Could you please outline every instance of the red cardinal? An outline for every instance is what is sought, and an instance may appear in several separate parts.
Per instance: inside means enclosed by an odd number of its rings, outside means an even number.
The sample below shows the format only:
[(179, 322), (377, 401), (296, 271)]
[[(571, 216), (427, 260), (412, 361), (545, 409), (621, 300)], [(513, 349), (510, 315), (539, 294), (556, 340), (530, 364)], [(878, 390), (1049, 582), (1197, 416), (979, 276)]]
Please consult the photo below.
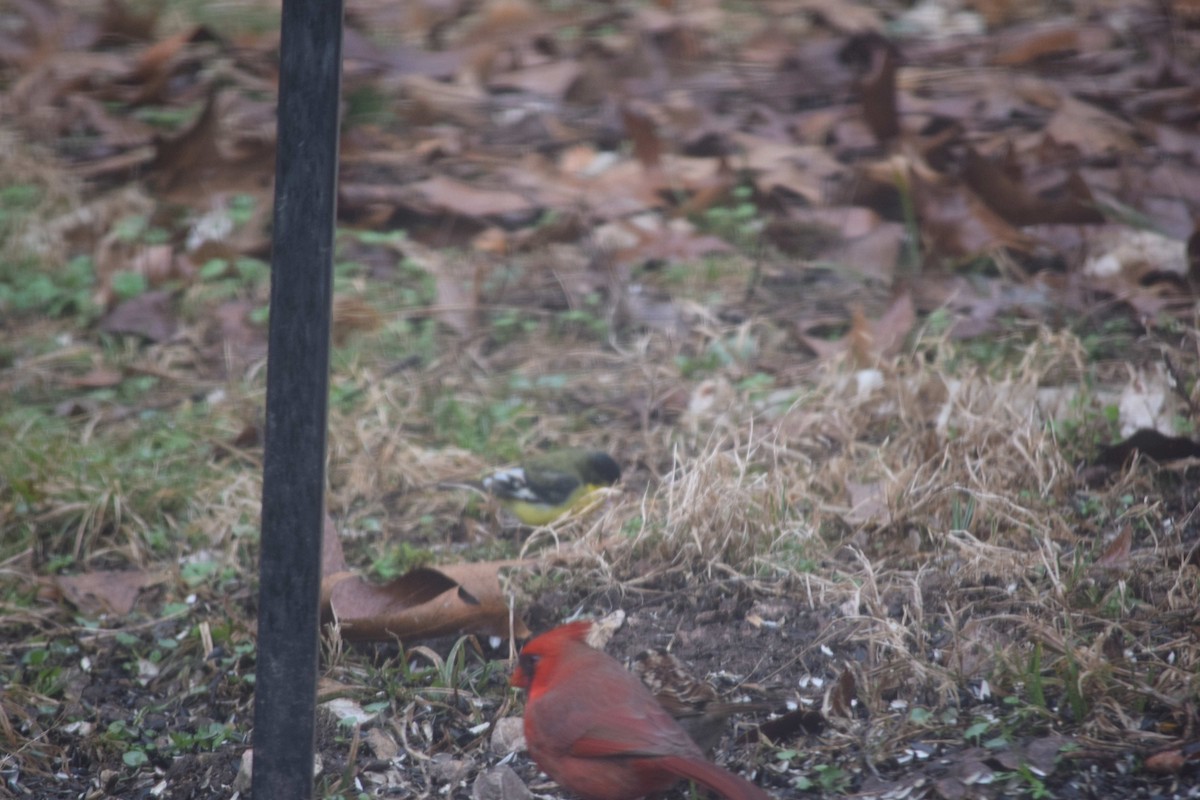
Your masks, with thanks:
[(592, 623), (584, 621), (563, 625), (530, 641), (523, 647), (510, 683), (529, 692), (523, 721), (528, 748), (534, 761), (559, 784), (588, 800), (630, 800), (667, 789), (683, 778), (691, 780), (731, 800), (770, 800), (769, 795), (749, 782), (705, 760), (702, 751), (675, 720), (658, 703), (643, 684), (611, 656), (584, 643)]

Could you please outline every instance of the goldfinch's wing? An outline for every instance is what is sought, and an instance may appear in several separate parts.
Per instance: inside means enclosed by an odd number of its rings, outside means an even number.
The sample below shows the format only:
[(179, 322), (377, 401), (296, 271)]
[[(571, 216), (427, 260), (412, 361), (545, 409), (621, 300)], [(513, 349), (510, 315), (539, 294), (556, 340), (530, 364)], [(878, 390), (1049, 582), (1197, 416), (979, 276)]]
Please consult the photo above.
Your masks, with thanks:
[(581, 487), (583, 483), (578, 471), (559, 465), (531, 463), (525, 470), (528, 488), (540, 498), (539, 502), (552, 506), (556, 506), (567, 502), (573, 493)]
[(533, 463), (499, 471), (484, 480), (484, 487), (501, 499), (516, 500), (543, 505), (554, 506), (567, 502), (571, 495), (580, 485), (580, 479), (570, 471), (551, 466)]

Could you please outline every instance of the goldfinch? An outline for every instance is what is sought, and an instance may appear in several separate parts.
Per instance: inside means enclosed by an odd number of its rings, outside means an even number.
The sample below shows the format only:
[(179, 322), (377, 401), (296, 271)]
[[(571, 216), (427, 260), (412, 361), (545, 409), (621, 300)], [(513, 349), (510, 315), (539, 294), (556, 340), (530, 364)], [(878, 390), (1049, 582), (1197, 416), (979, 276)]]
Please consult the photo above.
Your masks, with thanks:
[(572, 509), (584, 505), (595, 490), (615, 484), (621, 477), (620, 468), (611, 456), (601, 451), (578, 449), (566, 449), (535, 456), (517, 466), (497, 471), (482, 481), (483, 488), (492, 494), (524, 524), (534, 526), (547, 524), (556, 520)]

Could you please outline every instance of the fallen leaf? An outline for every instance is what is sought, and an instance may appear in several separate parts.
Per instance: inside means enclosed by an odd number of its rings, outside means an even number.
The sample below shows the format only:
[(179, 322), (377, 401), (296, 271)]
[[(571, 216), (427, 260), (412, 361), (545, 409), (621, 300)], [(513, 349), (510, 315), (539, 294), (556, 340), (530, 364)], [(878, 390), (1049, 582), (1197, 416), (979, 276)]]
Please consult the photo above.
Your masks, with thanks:
[(1096, 566), (1113, 569), (1124, 569), (1129, 567), (1132, 541), (1132, 526), (1126, 525), (1112, 542), (1107, 546), (1102, 554), (1095, 562)]
[(154, 31), (162, 7), (152, 7), (139, 14), (127, 3), (120, 0), (106, 0), (100, 25), (102, 35), (114, 43), (124, 44), (130, 41), (149, 41)]
[(841, 516), (848, 524), (857, 526), (872, 523), (881, 523), (887, 520), (889, 512), (886, 489), (882, 482), (860, 483), (846, 478), (844, 484), (849, 500), (849, 510)]
[(429, 213), (441, 213), (477, 219), (518, 215), (531, 217), (537, 209), (535, 205), (519, 194), (503, 189), (480, 188), (446, 176), (437, 176), (403, 188), (405, 197), (418, 201), (418, 207)]
[(633, 103), (626, 103), (621, 105), (621, 115), (624, 126), (633, 146), (634, 156), (648, 173), (657, 174), (661, 166), (662, 146), (656, 123), (648, 109)]
[(916, 322), (916, 315), (911, 296), (908, 292), (903, 292), (895, 298), (884, 313), (872, 323), (870, 328), (871, 340), (871, 353), (877, 357), (887, 357), (898, 354)]
[(564, 99), (582, 73), (582, 67), (574, 60), (559, 60), (494, 75), (489, 78), (488, 85), (493, 90), (526, 92), (556, 99)]
[(225, 91), (218, 82), (210, 88), (202, 110), (192, 125), (176, 136), (156, 141), (154, 158), (146, 168), (148, 183), (161, 196), (194, 208), (208, 208), (214, 193), (221, 192), (262, 193), (274, 178), (274, 102), (251, 97), (232, 89)]
[(1067, 25), (1042, 26), (1013, 31), (1002, 37), (996, 43), (997, 52), (992, 59), (993, 64), (999, 66), (1018, 66), (1081, 52), (1097, 52), (1108, 48), (1113, 41), (1114, 31), (1105, 25), (1082, 25), (1072, 23)]
[(1200, 761), (1200, 740), (1185, 743), (1158, 752), (1148, 756), (1145, 761), (1145, 765), (1148, 770), (1160, 774), (1176, 774), (1181, 772), (1189, 766), (1193, 766)]
[(878, 143), (887, 143), (901, 133), (896, 96), (896, 75), (899, 59), (899, 53), (895, 45), (880, 33), (871, 32), (852, 37), (841, 52), (841, 60), (852, 65), (856, 72), (854, 83), (858, 93), (865, 121)]
[(837, 716), (847, 718), (855, 718), (854, 708), (857, 697), (857, 684), (854, 674), (849, 667), (844, 667), (838, 678), (828, 691), (826, 696), (825, 709), (827, 716)]
[(916, 322), (916, 314), (911, 294), (905, 291), (895, 298), (881, 316), (871, 321), (859, 305), (851, 311), (851, 326), (847, 334), (840, 339), (831, 341), (801, 331), (799, 339), (820, 358), (829, 358), (848, 351), (853, 355), (855, 364), (861, 367), (873, 366), (880, 358), (894, 355), (899, 352)]
[(735, 165), (749, 169), (759, 192), (765, 195), (797, 196), (815, 207), (824, 204), (829, 185), (847, 172), (846, 167), (837, 161), (827, 148), (782, 143), (743, 133), (736, 133), (731, 137), (743, 154), (742, 159), (734, 161)]
[(901, 250), (908, 236), (908, 230), (901, 223), (881, 222), (873, 230), (860, 236), (849, 238), (825, 248), (818, 253), (816, 260), (845, 264), (861, 275), (877, 280), (884, 286), (892, 286)]
[(1065, 95), (1060, 98), (1060, 104), (1044, 129), (1044, 134), (1056, 143), (1072, 145), (1081, 153), (1094, 157), (1137, 149), (1134, 136), (1136, 132), (1132, 125), (1107, 112), (1099, 107), (1070, 96)]
[(476, 130), (487, 122), (487, 97), (479, 86), (452, 84), (417, 74), (405, 74), (401, 79), (401, 87), (405, 94), (405, 99), (412, 104), (405, 117), (413, 124), (451, 122)]
[(221, 304), (212, 311), (205, 334), (206, 346), (204, 352), (209, 359), (231, 375), (267, 356), (267, 331), (265, 326), (254, 323), (250, 317), (258, 305), (248, 300), (232, 300)]
[(150, 291), (129, 299), (119, 304), (101, 320), (100, 329), (106, 332), (134, 335), (139, 336), (151, 342), (161, 342), (170, 339), (176, 329), (176, 315), (172, 295), (165, 291)]
[(343, 637), (352, 641), (406, 640), (467, 632), (504, 637), (512, 636), (523, 639), (529, 634), (522, 621), (512, 614), (499, 582), (499, 570), (521, 566), (522, 561), (502, 561), (418, 568), (384, 584), (374, 584), (354, 573), (337, 573), (322, 580), (323, 607), (327, 618), (337, 620)]
[(71, 386), (77, 388), (89, 389), (106, 388), (118, 385), (123, 381), (123, 373), (119, 370), (106, 367), (95, 367), (83, 375), (68, 381)]
[(326, 516), (323, 533), (321, 603), (323, 619), (339, 623), (342, 636), (351, 641), (407, 640), (467, 632), (506, 637), (527, 638), (529, 632), (520, 616), (511, 610), (500, 584), (499, 574), (502, 569), (525, 566), (524, 560), (444, 565), (415, 569), (387, 583), (375, 584), (348, 570), (337, 531), (332, 519)]
[(1037, 246), (1035, 240), (1019, 231), (993, 211), (964, 184), (950, 182), (932, 183), (914, 175), (912, 183), (913, 195), (921, 227), (922, 238), (934, 255), (956, 261), (964, 261), (1005, 248), (1020, 252), (1033, 252)]
[(1090, 190), (1078, 173), (1071, 173), (1062, 187), (1056, 200), (1033, 194), (1013, 173), (1017, 168), (1010, 151), (1009, 155), (1010, 163), (1003, 167), (983, 157), (972, 148), (967, 148), (962, 171), (963, 180), (989, 208), (1013, 225), (1052, 224), (1098, 224), (1106, 221)]
[(437, 302), (434, 311), (441, 322), (464, 338), (470, 338), (478, 328), (479, 297), (485, 276), (486, 265), (484, 261), (458, 255), (449, 256), (441, 251), (421, 246), (414, 242), (406, 242), (403, 247), (405, 257), (419, 266), (434, 279)]
[(131, 612), (141, 591), (162, 581), (162, 575), (134, 570), (121, 571), (95, 571), (72, 575), (60, 575), (54, 579), (64, 597), (82, 612), (89, 615), (108, 613), (122, 616)]
[(656, 218), (642, 220), (640, 224), (630, 225), (625, 228), (637, 238), (636, 244), (618, 249), (615, 255), (616, 263), (629, 265), (692, 263), (699, 261), (703, 256), (718, 253), (728, 253), (735, 250), (730, 244), (717, 237), (699, 232), (688, 220), (679, 219), (667, 220)]

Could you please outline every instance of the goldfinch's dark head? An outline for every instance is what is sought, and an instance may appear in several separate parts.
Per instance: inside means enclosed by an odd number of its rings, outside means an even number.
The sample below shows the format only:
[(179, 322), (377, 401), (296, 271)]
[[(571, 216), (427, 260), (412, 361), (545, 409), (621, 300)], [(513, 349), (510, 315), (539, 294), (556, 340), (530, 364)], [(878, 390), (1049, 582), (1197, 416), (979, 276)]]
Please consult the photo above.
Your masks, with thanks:
[(621, 476), (620, 467), (612, 457), (603, 451), (588, 451), (582, 455), (580, 471), (585, 483), (594, 486), (611, 486), (620, 480)]

